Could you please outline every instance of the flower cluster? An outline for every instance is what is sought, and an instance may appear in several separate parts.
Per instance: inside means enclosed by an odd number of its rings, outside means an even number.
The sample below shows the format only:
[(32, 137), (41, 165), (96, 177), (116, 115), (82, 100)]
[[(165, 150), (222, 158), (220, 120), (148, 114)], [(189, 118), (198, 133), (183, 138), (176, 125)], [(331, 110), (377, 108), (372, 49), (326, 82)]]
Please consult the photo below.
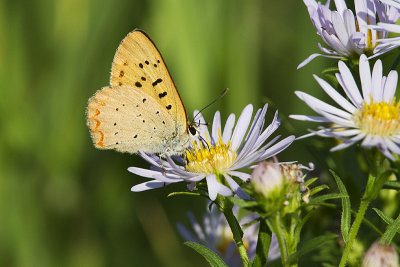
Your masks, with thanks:
[(324, 48), (321, 44), (318, 44), (319, 48), (323, 54), (316, 53), (311, 55), (297, 67), (300, 68), (304, 66), (316, 57), (321, 56), (340, 59), (343, 58), (356, 59), (362, 54), (378, 56), (397, 47), (387, 41), (388, 33), (400, 17), (400, 8), (383, 3), (378, 0), (354, 0), (355, 12), (349, 9), (344, 0), (335, 0), (336, 11), (329, 8), (330, 0), (323, 4), (314, 0), (303, 0), (308, 10), (312, 22), (318, 34), (331, 49)]

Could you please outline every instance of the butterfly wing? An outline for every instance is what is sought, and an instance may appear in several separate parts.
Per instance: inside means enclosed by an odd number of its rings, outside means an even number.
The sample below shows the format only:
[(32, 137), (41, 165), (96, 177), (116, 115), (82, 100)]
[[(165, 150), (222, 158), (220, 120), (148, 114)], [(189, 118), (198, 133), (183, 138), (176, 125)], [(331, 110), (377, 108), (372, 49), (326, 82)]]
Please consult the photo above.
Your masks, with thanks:
[(169, 146), (171, 141), (176, 135), (176, 130), (171, 117), (166, 109), (162, 106), (151, 96), (146, 92), (137, 88), (121, 86), (117, 88), (113, 87), (106, 87), (98, 91), (89, 101), (87, 112), (87, 119), (93, 142), (96, 147), (102, 149), (114, 149), (121, 152), (137, 153), (140, 150), (150, 153), (165, 153), (165, 148)]
[(175, 123), (177, 128), (187, 131), (187, 116), (185, 108), (180, 96), (159, 51), (149, 37), (142, 30), (134, 30), (123, 39), (115, 54), (112, 66), (110, 82), (111, 86), (130, 86), (145, 92), (150, 96), (171, 116)]

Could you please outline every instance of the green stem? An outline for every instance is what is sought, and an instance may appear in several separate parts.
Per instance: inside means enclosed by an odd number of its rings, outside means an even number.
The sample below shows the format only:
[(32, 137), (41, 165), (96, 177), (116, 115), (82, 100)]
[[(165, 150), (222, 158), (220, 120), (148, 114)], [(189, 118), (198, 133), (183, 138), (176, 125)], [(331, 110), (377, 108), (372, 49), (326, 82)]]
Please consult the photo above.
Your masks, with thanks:
[(363, 198), (361, 202), (360, 206), (355, 219), (352, 226), (351, 225), (349, 240), (345, 247), (345, 249), (340, 262), (339, 267), (344, 267), (346, 263), (356, 237), (362, 221), (363, 221), (364, 217), (366, 211), (368, 206), (372, 199), (368, 198)]
[(280, 249), (282, 264), (285, 266), (290, 266), (287, 262), (287, 253), (284, 240), (283, 239), (282, 230), (281, 232), (280, 215), (278, 211), (274, 217), (272, 217), (272, 225), (273, 231), (277, 238), (279, 247)]
[(235, 243), (236, 243), (239, 253), (242, 259), (243, 265), (245, 267), (249, 267), (250, 263), (247, 255), (247, 251), (243, 243), (242, 238), (242, 231), (238, 222), (232, 211), (232, 209), (225, 209), (223, 212), (228, 223), (231, 229)]

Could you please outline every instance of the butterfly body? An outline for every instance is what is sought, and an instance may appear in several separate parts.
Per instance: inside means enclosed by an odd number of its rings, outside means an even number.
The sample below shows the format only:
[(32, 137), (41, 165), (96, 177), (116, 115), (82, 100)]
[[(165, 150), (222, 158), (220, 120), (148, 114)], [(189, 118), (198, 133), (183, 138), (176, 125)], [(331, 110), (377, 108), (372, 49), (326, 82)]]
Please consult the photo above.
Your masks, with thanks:
[(93, 142), (96, 147), (102, 149), (114, 149), (121, 152), (136, 153), (140, 151), (164, 155), (182, 155), (195, 136), (191, 129), (192, 125), (188, 122), (185, 108), (173, 81), (161, 56), (154, 44), (146, 34), (138, 29), (127, 35), (118, 48), (113, 62), (110, 82), (111, 86), (102, 88), (89, 101), (87, 112), (87, 119)]

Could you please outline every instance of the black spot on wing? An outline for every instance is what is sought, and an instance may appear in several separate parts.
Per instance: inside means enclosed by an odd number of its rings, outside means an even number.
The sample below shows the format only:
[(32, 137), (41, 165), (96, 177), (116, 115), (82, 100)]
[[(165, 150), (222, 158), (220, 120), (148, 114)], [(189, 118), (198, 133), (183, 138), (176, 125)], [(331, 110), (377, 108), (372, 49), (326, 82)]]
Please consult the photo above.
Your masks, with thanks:
[(162, 80), (163, 79), (159, 78), (151, 84), (153, 85), (151, 86), (156, 86), (158, 84), (162, 82)]
[(172, 105), (167, 105), (166, 107), (169, 111), (172, 107)]
[(165, 90), (163, 93), (159, 93), (159, 97), (160, 99), (166, 96), (167, 94), (167, 93)]
[(142, 84), (140, 82), (136, 82), (135, 85), (136, 86), (140, 88), (141, 86), (142, 88)]

